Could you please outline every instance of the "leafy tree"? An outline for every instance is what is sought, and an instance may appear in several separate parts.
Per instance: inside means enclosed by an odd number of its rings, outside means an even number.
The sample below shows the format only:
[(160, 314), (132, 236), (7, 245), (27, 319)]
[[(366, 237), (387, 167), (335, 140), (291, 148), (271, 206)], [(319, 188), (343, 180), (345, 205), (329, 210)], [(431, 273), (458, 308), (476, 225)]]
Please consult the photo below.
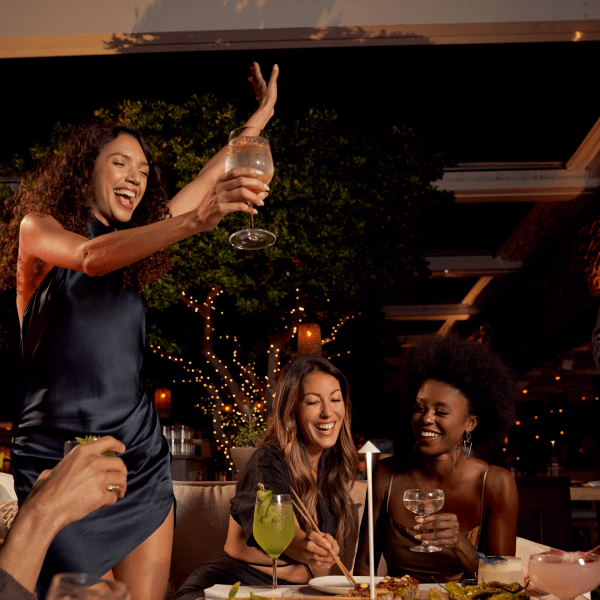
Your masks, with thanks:
[[(201, 382), (210, 397), (201, 404), (212, 413), (217, 435), (228, 445), (225, 429), (249, 416), (259, 403), (268, 409), (282, 356), (294, 354), (288, 346), (300, 321), (315, 318), (327, 334), (324, 343), (333, 342), (338, 328), (362, 310), (379, 305), (385, 296), (398, 293), (414, 273), (427, 273), (426, 264), (418, 252), (419, 233), (423, 216), (450, 197), (430, 187), (430, 182), (440, 178), (448, 158), (430, 147), (409, 128), (393, 127), (388, 131), (364, 132), (339, 122), (335, 112), (310, 110), (299, 119), (285, 121), (274, 119), (268, 127), (275, 168), (272, 190), (257, 218), (257, 226), (271, 230), (279, 237), (275, 246), (261, 251), (238, 251), (227, 242), (230, 233), (246, 226), (247, 215), (231, 215), (218, 228), (175, 244), (172, 249), (173, 270), (144, 290), (149, 309), (148, 340), (154, 351), (171, 358), (184, 379)], [(238, 108), (208, 96), (194, 96), (178, 106), (161, 101), (122, 102), (113, 109), (97, 111), (96, 116), (144, 129), (173, 191), (191, 181), (204, 163), (216, 152), (236, 124)], [(198, 318), (187, 309), (191, 308), (202, 317), (202, 330), (198, 333)], [(36, 157), (48, 150), (37, 147)]]

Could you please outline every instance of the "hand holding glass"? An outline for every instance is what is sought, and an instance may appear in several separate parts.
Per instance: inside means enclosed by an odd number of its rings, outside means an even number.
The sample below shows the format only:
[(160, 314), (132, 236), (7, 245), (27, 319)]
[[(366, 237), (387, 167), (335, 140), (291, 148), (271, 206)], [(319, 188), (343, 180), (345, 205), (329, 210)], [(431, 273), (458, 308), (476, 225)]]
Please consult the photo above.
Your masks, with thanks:
[(273, 589), (277, 589), (277, 560), (293, 540), (295, 533), (295, 521), (290, 494), (269, 494), (263, 498), (257, 497), (255, 507), (253, 526), (253, 534), (256, 541), (272, 560), (273, 566)]
[[(434, 513), (440, 510), (444, 503), (444, 492), (439, 489), (428, 490), (422, 489), (412, 489), (404, 491), (403, 502), (407, 509), (419, 516), (424, 517)], [(410, 550), (414, 552), (435, 552), (443, 550), (440, 546), (430, 545), (423, 541), (421, 545), (411, 547)]]
[[(254, 127), (243, 127), (234, 130), (230, 133), (225, 168), (226, 172), (236, 168), (247, 167), (257, 169), (263, 173), (255, 177), (268, 184), (273, 177), (274, 167), (266, 132)], [(276, 243), (276, 236), (269, 231), (254, 228), (253, 214), (251, 212), (249, 228), (235, 232), (230, 237), (230, 242), (235, 248), (250, 250), (266, 248)], [(259, 193), (264, 190), (251, 189), (252, 192)]]

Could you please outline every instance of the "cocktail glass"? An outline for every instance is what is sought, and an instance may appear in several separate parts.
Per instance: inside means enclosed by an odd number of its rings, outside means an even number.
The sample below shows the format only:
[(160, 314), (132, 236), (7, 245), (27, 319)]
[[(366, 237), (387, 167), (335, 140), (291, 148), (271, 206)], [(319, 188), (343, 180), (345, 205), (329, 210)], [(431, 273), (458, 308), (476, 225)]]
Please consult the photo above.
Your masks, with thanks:
[[(243, 127), (234, 130), (230, 133), (225, 167), (226, 173), (234, 168), (249, 167), (259, 170), (263, 174), (256, 177), (267, 184), (272, 180), (274, 169), (272, 157), (266, 132), (256, 127)], [(233, 233), (230, 237), (230, 244), (239, 249), (252, 250), (266, 248), (276, 243), (276, 235), (269, 231), (254, 228), (254, 216), (251, 212), (249, 228)], [(263, 190), (251, 189), (254, 193), (258, 193)]]
[(528, 573), (531, 585), (538, 591), (557, 596), (564, 600), (572, 600), (577, 596), (595, 589), (600, 583), (600, 556), (592, 554), (588, 555), (582, 552), (572, 552), (550, 551), (540, 554), (532, 555), (529, 560)]
[[(423, 517), (436, 512), (442, 508), (445, 499), (444, 492), (440, 489), (427, 490), (425, 489), (409, 489), (404, 492), (403, 501), (406, 508), (419, 516)], [(440, 546), (431, 545), (424, 541), (420, 545), (411, 547), (410, 550), (414, 552), (435, 552), (443, 550)]]
[(478, 583), (482, 583), (494, 581), (502, 583), (512, 583), (517, 582), (524, 587), (524, 576), (521, 558), (512, 556), (491, 556), (478, 558)]
[(123, 583), (118, 581), (105, 580), (95, 576), (82, 573), (62, 573), (54, 576), (45, 600), (132, 600), (127, 586)]
[(253, 534), (256, 541), (271, 559), (273, 566), (273, 589), (277, 589), (277, 560), (293, 540), (295, 533), (295, 522), (291, 498), (290, 494), (269, 494), (256, 498), (253, 526)]

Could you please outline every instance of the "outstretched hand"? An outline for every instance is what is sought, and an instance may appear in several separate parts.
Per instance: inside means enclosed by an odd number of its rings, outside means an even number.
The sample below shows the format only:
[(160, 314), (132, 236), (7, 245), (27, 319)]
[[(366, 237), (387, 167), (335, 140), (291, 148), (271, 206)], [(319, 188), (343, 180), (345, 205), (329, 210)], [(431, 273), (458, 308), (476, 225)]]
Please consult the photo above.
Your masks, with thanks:
[(274, 114), (274, 107), (277, 100), (277, 81), (279, 74), (279, 70), (278, 65), (274, 65), (271, 74), (268, 85), (263, 76), (259, 64), (255, 61), (250, 69), (253, 75), (248, 78), (252, 85), (259, 105), (258, 109), (247, 122), (245, 126), (255, 126), (263, 129)]

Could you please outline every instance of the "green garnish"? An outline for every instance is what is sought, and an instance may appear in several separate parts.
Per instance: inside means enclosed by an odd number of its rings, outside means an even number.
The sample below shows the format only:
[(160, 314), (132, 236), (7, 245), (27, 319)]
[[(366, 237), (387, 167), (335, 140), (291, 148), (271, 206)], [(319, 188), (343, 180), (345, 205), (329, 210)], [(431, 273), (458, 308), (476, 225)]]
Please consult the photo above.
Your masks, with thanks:
[[(76, 435), (75, 440), (80, 444), (82, 444), (90, 442), (95, 440), (98, 439), (98, 436), (90, 435), (88, 435), (84, 437), (77, 437)], [(115, 457), (116, 453), (113, 450), (109, 450), (104, 452), (100, 455), (110, 457)]]
[(257, 496), (260, 502), (260, 503), (257, 509), (257, 514), (261, 520), (261, 521), (268, 517), (268, 516), (273, 517), (275, 512), (271, 507), (272, 502), (273, 494), (272, 490), (265, 489), (264, 485), (260, 482), (258, 485), (260, 489), (257, 492)]
[(235, 597), (238, 591), (240, 586), (240, 582), (238, 580), (232, 587), (228, 595), (228, 600), (234, 600)]
[(75, 439), (78, 443), (82, 444), (87, 443), (93, 441), (98, 438), (97, 437), (97, 436), (92, 435), (88, 435), (84, 437), (75, 437)]

